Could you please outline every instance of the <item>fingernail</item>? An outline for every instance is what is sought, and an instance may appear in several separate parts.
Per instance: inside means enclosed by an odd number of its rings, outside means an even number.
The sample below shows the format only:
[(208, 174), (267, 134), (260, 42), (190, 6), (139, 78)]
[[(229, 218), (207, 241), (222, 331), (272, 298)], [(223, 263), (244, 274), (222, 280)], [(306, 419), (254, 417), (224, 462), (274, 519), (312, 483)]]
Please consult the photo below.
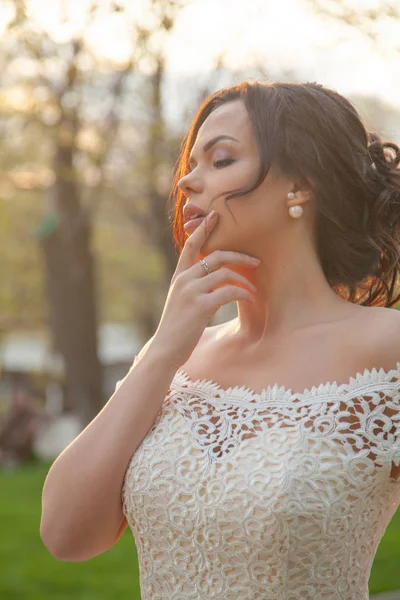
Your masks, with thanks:
[(261, 260), (253, 257), (252, 256), (251, 261), (255, 264), (260, 264), (261, 262)]
[(215, 210), (212, 210), (209, 214), (209, 219), (211, 219), (215, 218), (215, 217), (217, 214)]

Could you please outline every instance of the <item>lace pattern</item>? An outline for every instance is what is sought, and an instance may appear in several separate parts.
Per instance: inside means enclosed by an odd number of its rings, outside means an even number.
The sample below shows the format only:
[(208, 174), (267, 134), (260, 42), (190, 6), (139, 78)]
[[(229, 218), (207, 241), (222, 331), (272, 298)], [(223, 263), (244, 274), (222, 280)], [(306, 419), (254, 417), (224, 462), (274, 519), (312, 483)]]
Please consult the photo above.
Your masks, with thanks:
[(400, 466), (400, 361), (394, 371), (366, 370), (345, 384), (327, 383), (294, 394), (282, 386), (269, 386), (259, 394), (243, 386), (224, 389), (212, 380), (192, 381), (182, 369), (178, 370), (152, 427), (132, 457), (126, 472), (122, 492), (123, 509), (135, 539), (139, 559), (142, 600), (305, 600), (367, 600), (369, 575), (376, 549), (400, 501), (400, 482), (390, 477), (392, 465)]

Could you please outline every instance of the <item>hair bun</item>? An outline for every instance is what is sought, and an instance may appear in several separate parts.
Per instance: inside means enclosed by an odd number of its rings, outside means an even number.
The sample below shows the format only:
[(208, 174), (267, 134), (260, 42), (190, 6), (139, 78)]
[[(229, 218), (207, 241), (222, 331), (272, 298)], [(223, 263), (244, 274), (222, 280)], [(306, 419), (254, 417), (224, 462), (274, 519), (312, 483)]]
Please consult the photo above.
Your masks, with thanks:
[(400, 149), (398, 145), (392, 142), (386, 142), (382, 143), (378, 136), (371, 134), (371, 141), (368, 146), (368, 149), (371, 159), (375, 164), (378, 169), (382, 169), (388, 172), (394, 169), (396, 169), (400, 162)]

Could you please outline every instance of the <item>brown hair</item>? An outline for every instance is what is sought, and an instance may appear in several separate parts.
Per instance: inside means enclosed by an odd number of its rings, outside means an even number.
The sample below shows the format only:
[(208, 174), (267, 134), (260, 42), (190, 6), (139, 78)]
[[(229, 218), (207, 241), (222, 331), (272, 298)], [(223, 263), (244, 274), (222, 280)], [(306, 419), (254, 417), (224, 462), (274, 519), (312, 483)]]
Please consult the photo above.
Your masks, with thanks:
[(300, 83), (284, 82), (244, 81), (237, 85), (221, 89), (203, 100), (181, 145), (181, 153), (176, 164), (170, 197), (175, 203), (173, 234), (175, 246), (182, 252), (185, 240), (182, 214), (185, 197), (178, 186), (179, 180), (188, 173), (188, 159), (200, 127), (211, 112), (226, 102), (241, 100), (246, 107), (260, 154), (260, 170), (257, 180), (250, 186), (218, 195), (229, 194), (224, 202), (252, 191), (261, 184), (273, 163), (283, 175), (303, 181), (312, 192), (316, 202), (315, 236), (316, 248), (325, 277), (337, 294), (351, 302), (366, 306), (380, 305), (390, 307), (400, 301), (399, 279), (400, 264), (400, 171), (397, 167), (400, 161), (400, 149), (395, 143), (383, 142), (376, 133), (368, 131), (352, 103), (335, 91), (314, 82)]

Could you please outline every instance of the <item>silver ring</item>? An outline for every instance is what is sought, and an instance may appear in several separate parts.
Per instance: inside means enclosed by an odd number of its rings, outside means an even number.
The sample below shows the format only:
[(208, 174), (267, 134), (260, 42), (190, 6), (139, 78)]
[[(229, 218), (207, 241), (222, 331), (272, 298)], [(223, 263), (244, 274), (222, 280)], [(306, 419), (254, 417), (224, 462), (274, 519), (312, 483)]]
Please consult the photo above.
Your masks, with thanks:
[(208, 264), (205, 259), (200, 259), (200, 261), (199, 261), (202, 265), (208, 274), (211, 274), (211, 271)]

